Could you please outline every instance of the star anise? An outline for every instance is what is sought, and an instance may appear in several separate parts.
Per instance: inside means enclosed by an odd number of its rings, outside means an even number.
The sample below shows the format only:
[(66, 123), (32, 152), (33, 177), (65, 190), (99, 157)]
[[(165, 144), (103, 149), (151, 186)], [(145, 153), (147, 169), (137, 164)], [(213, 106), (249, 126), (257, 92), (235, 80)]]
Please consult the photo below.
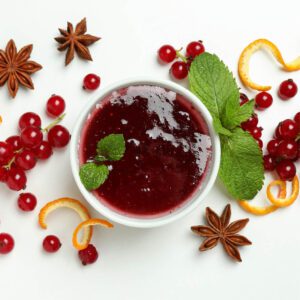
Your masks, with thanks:
[(220, 240), (225, 250), (230, 257), (237, 261), (242, 261), (239, 253), (238, 246), (243, 246), (253, 244), (247, 238), (241, 235), (237, 234), (240, 231), (245, 227), (249, 220), (248, 218), (244, 219), (238, 220), (229, 224), (231, 215), (231, 208), (229, 203), (225, 208), (220, 218), (213, 210), (208, 207), (206, 209), (206, 219), (209, 226), (192, 226), (191, 229), (193, 232), (205, 238), (199, 249), (201, 251), (205, 251), (213, 248), (217, 245)]
[(68, 49), (66, 55), (65, 61), (65, 65), (67, 65), (73, 60), (75, 52), (82, 58), (91, 61), (92, 59), (91, 55), (89, 51), (88, 46), (99, 40), (100, 38), (89, 34), (85, 34), (87, 30), (86, 22), (86, 18), (83, 18), (76, 26), (74, 31), (73, 26), (70, 22), (67, 22), (67, 30), (59, 29), (61, 36), (55, 38), (56, 41), (61, 44), (57, 49), (61, 51)]
[(8, 43), (5, 50), (0, 50), (0, 86), (3, 86), (7, 81), (7, 85), (10, 95), (14, 98), (16, 95), (20, 84), (30, 89), (34, 89), (34, 86), (30, 76), (34, 73), (40, 70), (42, 67), (41, 65), (33, 61), (28, 60), (32, 51), (33, 45), (24, 46), (21, 50), (17, 52), (17, 49), (13, 40), (11, 39)]

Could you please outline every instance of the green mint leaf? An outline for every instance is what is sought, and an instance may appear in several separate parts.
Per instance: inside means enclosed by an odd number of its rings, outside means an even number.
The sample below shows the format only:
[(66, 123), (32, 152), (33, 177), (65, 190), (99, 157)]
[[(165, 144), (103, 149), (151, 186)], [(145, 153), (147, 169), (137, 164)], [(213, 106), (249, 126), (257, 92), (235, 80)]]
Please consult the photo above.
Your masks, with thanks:
[(213, 125), (216, 132), (223, 135), (227, 136), (231, 136), (232, 135), (231, 131), (223, 127), (219, 119), (214, 119), (213, 121)]
[(235, 199), (249, 200), (254, 198), (257, 193), (263, 186), (264, 175), (262, 153), (257, 143), (251, 135), (239, 128), (237, 128), (232, 131), (231, 137), (221, 136), (221, 147), (222, 151), (221, 158), (221, 163), (219, 173), (220, 180), (222, 180), (228, 191)]
[(87, 163), (83, 165), (82, 165), (80, 169), (79, 174), (81, 181), (86, 189), (90, 191), (96, 189), (102, 185), (108, 177), (109, 173), (108, 167), (105, 165), (98, 165), (94, 163)]
[(225, 114), (223, 120), (224, 123), (226, 127), (232, 129), (238, 126), (243, 122), (247, 120), (253, 115), (254, 111), (254, 100), (252, 100), (247, 102), (241, 106), (240, 106), (238, 102), (238, 106), (234, 107), (231, 105), (226, 106)]
[(199, 97), (199, 98), (205, 105), (212, 115), (214, 119), (219, 119), (223, 127), (229, 129), (233, 129), (229, 121), (232, 116), (232, 113), (237, 113), (239, 106), (239, 90), (232, 74), (224, 63), (215, 55), (206, 52), (196, 57), (191, 66), (189, 73), (189, 78), (190, 88), (193, 93)]
[(110, 134), (99, 141), (97, 145), (97, 153), (101, 156), (105, 157), (108, 160), (115, 161), (120, 160), (123, 156), (125, 152), (125, 140), (123, 134)]

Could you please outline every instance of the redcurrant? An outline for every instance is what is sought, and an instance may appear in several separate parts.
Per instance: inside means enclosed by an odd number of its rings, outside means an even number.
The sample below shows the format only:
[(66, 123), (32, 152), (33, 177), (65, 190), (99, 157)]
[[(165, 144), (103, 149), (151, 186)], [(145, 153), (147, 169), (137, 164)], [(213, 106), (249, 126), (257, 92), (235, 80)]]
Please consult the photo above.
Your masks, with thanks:
[(15, 167), (14, 167), (9, 170), (8, 170), (7, 174), (6, 183), (8, 187), (12, 190), (18, 191), (25, 188), (26, 186), (27, 179), (25, 173), (22, 169)]
[(287, 100), (293, 97), (297, 94), (298, 89), (296, 84), (295, 83), (292, 79), (289, 79), (282, 82), (279, 87), (278, 93), (279, 97), (283, 100)]
[(35, 209), (37, 203), (37, 199), (36, 198), (33, 194), (29, 193), (21, 193), (18, 198), (18, 207), (23, 211), (27, 211), (25, 212), (32, 211)]
[(98, 253), (96, 248), (91, 244), (89, 244), (85, 249), (78, 251), (78, 254), (81, 261), (83, 265), (91, 264), (95, 262), (98, 258)]
[(0, 166), (8, 164), (11, 159), (12, 159), (14, 155), (13, 148), (9, 143), (5, 142), (0, 142)]
[(248, 131), (256, 127), (257, 127), (258, 123), (258, 118), (256, 114), (253, 114), (248, 120), (242, 123), (241, 122), (241, 126), (243, 129)]
[(188, 44), (186, 48), (186, 55), (187, 57), (191, 57), (193, 58), (201, 54), (205, 51), (205, 48), (202, 42), (203, 41), (193, 41)]
[(264, 161), (264, 169), (267, 171), (271, 171), (275, 170), (277, 164), (275, 158), (273, 156), (269, 155), (264, 155), (263, 159)]
[(0, 233), (0, 254), (7, 254), (13, 250), (14, 246), (14, 240), (12, 236), (10, 234), (6, 233)]
[(294, 177), (296, 174), (296, 168), (293, 162), (292, 162), (288, 160), (284, 160), (280, 162), (279, 163), (276, 168), (276, 170), (281, 180), (286, 180), (291, 181)]
[(36, 163), (36, 158), (34, 152), (30, 150), (26, 149), (25, 149), (20, 152), (16, 154), (15, 159), (15, 165), (24, 170), (29, 170), (35, 167)]
[(265, 92), (260, 92), (260, 93), (256, 95), (255, 99), (256, 107), (257, 108), (262, 110), (267, 108), (271, 106), (273, 101), (273, 99), (271, 95), (269, 93)]
[(13, 151), (17, 151), (21, 149), (22, 148), (22, 144), (21, 141), (20, 136), (14, 135), (16, 136), (11, 136), (6, 139), (6, 142), (12, 146), (13, 150)]
[(33, 149), (34, 152), (37, 158), (40, 159), (44, 160), (49, 158), (53, 153), (52, 148), (49, 142), (47, 141), (42, 141), (42, 142), (38, 147)]
[(61, 243), (59, 239), (54, 235), (49, 235), (45, 237), (43, 241), (43, 247), (46, 252), (52, 253), (56, 252), (60, 249), (61, 245)]
[(56, 95), (52, 95), (48, 100), (47, 102), (46, 109), (47, 114), (51, 117), (55, 118), (59, 116), (64, 112), (65, 108), (65, 103), (64, 99), (60, 96)]
[(181, 61), (176, 61), (176, 62), (172, 64), (171, 69), (171, 73), (175, 79), (181, 80), (187, 77), (188, 73), (188, 68), (186, 63)]
[(249, 102), (249, 99), (246, 94), (242, 93), (240, 93), (240, 106), (244, 105), (245, 103)]
[(26, 127), (30, 126), (41, 127), (41, 118), (36, 114), (32, 112), (27, 112), (22, 115), (19, 120), (19, 129), (21, 130), (25, 128)]
[(283, 139), (295, 139), (298, 133), (298, 128), (296, 122), (290, 119), (286, 119), (279, 124), (279, 129), (280, 137)]
[(277, 156), (283, 159), (290, 160), (292, 160), (298, 157), (298, 147), (297, 142), (296, 142), (293, 140), (283, 140), (279, 143), (277, 151)]
[(268, 141), (267, 147), (268, 153), (272, 156), (277, 156), (277, 152), (280, 141), (281, 140), (275, 139)]
[(163, 45), (163, 46), (159, 48), (158, 52), (158, 56), (162, 62), (169, 63), (173, 61), (176, 57), (176, 51), (173, 46), (169, 45)]
[(89, 74), (85, 76), (83, 80), (83, 88), (87, 90), (96, 90), (100, 85), (101, 80), (99, 76), (95, 74)]
[(39, 146), (42, 142), (43, 138), (43, 135), (40, 129), (40, 128), (34, 126), (30, 126), (24, 128), (21, 133), (21, 141), (23, 145), (27, 148), (35, 148)]
[(65, 147), (68, 143), (70, 139), (70, 134), (68, 130), (64, 127), (60, 125), (56, 125), (50, 129), (48, 133), (48, 140), (51, 146), (54, 147), (60, 148)]

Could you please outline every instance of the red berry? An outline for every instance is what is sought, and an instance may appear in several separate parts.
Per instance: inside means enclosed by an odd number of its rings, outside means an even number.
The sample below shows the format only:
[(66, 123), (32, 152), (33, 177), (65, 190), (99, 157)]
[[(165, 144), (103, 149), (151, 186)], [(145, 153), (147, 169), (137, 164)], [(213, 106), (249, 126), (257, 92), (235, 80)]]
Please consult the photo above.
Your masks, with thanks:
[(7, 174), (6, 183), (8, 187), (12, 190), (18, 191), (25, 188), (26, 186), (27, 179), (25, 173), (22, 169), (15, 167), (8, 170)]
[(263, 147), (263, 141), (259, 138), (257, 139), (256, 140), (257, 143), (262, 150)]
[(95, 247), (91, 244), (89, 244), (85, 249), (78, 251), (78, 254), (81, 261), (83, 265), (91, 264), (95, 262), (98, 258), (98, 253)]
[(267, 171), (273, 171), (276, 167), (277, 164), (276, 161), (273, 156), (269, 155), (264, 155), (263, 159), (264, 161), (264, 169)]
[(55, 118), (59, 116), (64, 112), (65, 108), (65, 103), (64, 99), (60, 96), (56, 95), (52, 95), (48, 100), (46, 106), (46, 111), (49, 116)]
[(29, 211), (33, 211), (36, 206), (37, 202), (37, 200), (35, 196), (33, 194), (29, 193), (21, 193), (18, 198), (18, 205), (21, 210), (24, 211), (28, 212)]
[(205, 51), (205, 48), (202, 42), (200, 41), (193, 41), (188, 44), (186, 48), (186, 55), (187, 57), (191, 57), (193, 58), (201, 54)]
[(249, 102), (249, 99), (246, 94), (242, 93), (240, 93), (240, 106), (244, 105), (245, 103)]
[(4, 142), (0, 142), (0, 166), (8, 164), (11, 159), (12, 159), (14, 155), (13, 148), (9, 143)]
[(298, 90), (297, 86), (293, 80), (291, 79), (289, 79), (282, 82), (279, 87), (278, 93), (279, 97), (283, 100), (287, 100), (293, 97), (297, 94), (297, 90)]
[(298, 133), (298, 129), (297, 125), (294, 121), (290, 119), (286, 119), (279, 124), (279, 129), (280, 137), (283, 139), (295, 139)]
[(101, 78), (95, 74), (89, 74), (85, 76), (83, 80), (83, 88), (87, 90), (95, 90), (100, 86)]
[(20, 136), (14, 135), (16, 136), (11, 136), (6, 139), (6, 142), (12, 146), (13, 150), (13, 151), (17, 151), (21, 149), (22, 148), (22, 144), (21, 141)]
[(269, 93), (265, 92), (261, 92), (257, 94), (255, 98), (256, 108), (257, 108), (262, 110), (267, 108), (271, 106), (273, 101), (273, 99), (271, 95)]
[(253, 114), (248, 120), (242, 123), (241, 122), (241, 126), (243, 129), (248, 131), (256, 127), (257, 127), (258, 123), (258, 118), (256, 114)]
[(180, 80), (186, 78), (188, 74), (188, 68), (186, 63), (181, 61), (176, 61), (176, 62), (172, 64), (171, 68), (171, 72), (174, 78)]
[(42, 142), (43, 138), (43, 135), (39, 127), (30, 126), (24, 128), (21, 133), (21, 141), (25, 148), (35, 148), (39, 146)]
[(52, 148), (49, 142), (47, 141), (42, 141), (42, 142), (37, 148), (33, 149), (34, 152), (37, 158), (40, 159), (44, 160), (49, 158), (53, 153)]
[(68, 130), (64, 127), (60, 125), (56, 125), (50, 129), (48, 133), (48, 140), (51, 146), (54, 147), (60, 148), (65, 147), (68, 143), (70, 139), (70, 134)]
[(297, 142), (296, 142), (293, 140), (283, 140), (279, 143), (277, 151), (277, 156), (278, 156), (283, 159), (290, 160), (292, 160), (298, 157), (298, 147)]
[(36, 114), (32, 112), (27, 112), (22, 115), (19, 120), (19, 129), (21, 130), (29, 126), (41, 127), (41, 118)]
[(52, 253), (56, 252), (60, 249), (61, 245), (61, 243), (57, 236), (51, 235), (49, 235), (45, 237), (43, 241), (43, 247), (46, 252)]
[(16, 166), (17, 166), (24, 170), (29, 170), (35, 167), (36, 163), (36, 158), (34, 152), (30, 150), (25, 149), (21, 152), (16, 154), (15, 158), (15, 162)]
[(163, 46), (159, 48), (158, 52), (158, 56), (162, 62), (169, 63), (173, 61), (176, 57), (176, 51), (173, 46), (169, 45), (163, 45)]
[(260, 127), (256, 127), (251, 129), (250, 128), (249, 133), (256, 139), (260, 139), (262, 135), (262, 130), (264, 130)]
[(0, 254), (7, 254), (13, 250), (14, 246), (14, 240), (12, 236), (10, 234), (6, 233), (0, 233)]
[(6, 168), (4, 168), (0, 167), (0, 182), (6, 182), (7, 176), (7, 172), (8, 172)]
[(281, 139), (280, 127), (280, 123), (276, 128), (274, 135), (274, 138)]
[(296, 113), (296, 115), (294, 116), (294, 120), (297, 125), (298, 131), (299, 133), (300, 131), (300, 112)]
[(275, 139), (268, 141), (267, 147), (268, 153), (272, 156), (277, 156), (277, 152), (280, 141), (281, 140)]
[(296, 168), (293, 162), (292, 162), (288, 160), (284, 160), (280, 162), (279, 163), (276, 168), (276, 170), (281, 180), (286, 180), (291, 181), (294, 177), (296, 174)]

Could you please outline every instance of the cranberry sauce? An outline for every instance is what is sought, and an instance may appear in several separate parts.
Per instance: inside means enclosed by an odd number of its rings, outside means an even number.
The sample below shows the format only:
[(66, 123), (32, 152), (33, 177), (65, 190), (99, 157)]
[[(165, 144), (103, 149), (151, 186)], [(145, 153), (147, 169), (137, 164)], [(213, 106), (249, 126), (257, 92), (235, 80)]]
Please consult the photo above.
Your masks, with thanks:
[(211, 151), (211, 141), (206, 123), (192, 105), (181, 96), (172, 91), (168, 91), (160, 87), (148, 86), (132, 86), (114, 92), (99, 103), (88, 119), (83, 130), (80, 146), (80, 161), (84, 163), (95, 156), (97, 142), (102, 138), (112, 133), (123, 133), (126, 143), (126, 151), (123, 158), (119, 161), (108, 163), (110, 171), (109, 177), (103, 185), (94, 192), (101, 202), (119, 213), (139, 217), (156, 216), (168, 213), (181, 206), (195, 191), (204, 177), (210, 163)]

